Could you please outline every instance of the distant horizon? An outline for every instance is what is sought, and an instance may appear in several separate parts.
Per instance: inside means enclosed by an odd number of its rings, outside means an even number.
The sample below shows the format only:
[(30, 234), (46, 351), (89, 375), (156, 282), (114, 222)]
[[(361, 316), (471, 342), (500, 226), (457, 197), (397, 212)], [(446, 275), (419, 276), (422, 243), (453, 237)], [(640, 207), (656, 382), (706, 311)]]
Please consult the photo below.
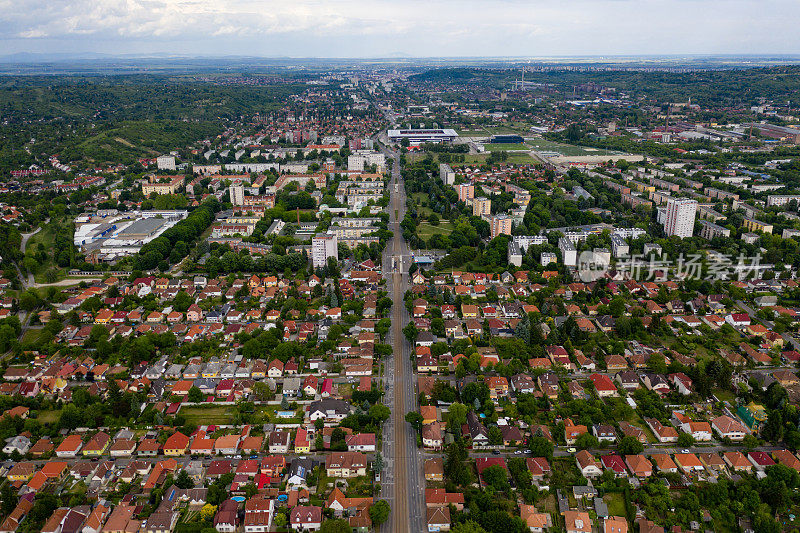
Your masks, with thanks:
[(160, 52), (118, 53), (90, 52), (17, 52), (0, 55), (0, 61), (10, 58), (27, 56), (44, 58), (48, 57), (68, 60), (73, 59), (222, 59), (319, 60), (343, 60), (364, 61), (384, 59), (408, 60), (460, 60), (535, 61), (591, 59), (712, 59), (716, 58), (737, 59), (764, 59), (775, 58), (800, 59), (800, 52), (720, 53), (640, 53), (537, 55), (411, 55), (400, 53), (370, 56), (282, 55), (264, 55), (237, 53), (220, 54), (200, 53), (180, 53)]
[(203, 67), (212, 69), (216, 66), (229, 68), (232, 63), (241, 63), (242, 67), (336, 66), (342, 67), (384, 63), (391, 65), (417, 67), (486, 67), (523, 66), (556, 68), (560, 65), (565, 67), (579, 65), (587, 67), (598, 66), (641, 68), (680, 68), (705, 69), (792, 66), (800, 65), (800, 54), (764, 53), (738, 54), (587, 54), (536, 56), (408, 56), (402, 54), (382, 56), (344, 57), (228, 54), (184, 54), (155, 52), (151, 53), (126, 53), (112, 54), (87, 52), (81, 53), (41, 53), (20, 52), (0, 56), (0, 65), (6, 65), (6, 69), (0, 69), (0, 74), (7, 75), (16, 67), (35, 74), (40, 66), (54, 65), (58, 70), (73, 65), (79, 69), (95, 67), (105, 70), (113, 70), (114, 63), (141, 66), (156, 65), (177, 68), (185, 61), (187, 69)]
[(539, 0), (407, 0), (402, 3), (385, 0), (297, 0), (290, 2), (275, 0), (63, 0), (59, 2), (0, 0), (0, 41), (6, 54), (96, 54), (149, 56), (155, 54), (195, 57), (251, 56), (265, 58), (459, 58), (617, 56), (750, 55), (800, 55), (800, 39), (795, 22), (800, 19), (800, 4), (793, 0), (566, 0), (556, 3)]

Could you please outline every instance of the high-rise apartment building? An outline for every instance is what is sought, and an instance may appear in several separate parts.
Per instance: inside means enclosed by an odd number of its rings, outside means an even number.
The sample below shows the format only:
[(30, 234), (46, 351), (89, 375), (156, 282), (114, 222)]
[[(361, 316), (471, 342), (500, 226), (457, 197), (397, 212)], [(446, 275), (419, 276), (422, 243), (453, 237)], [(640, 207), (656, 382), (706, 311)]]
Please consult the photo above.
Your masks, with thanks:
[(338, 261), (338, 240), (335, 234), (316, 234), (312, 240), (312, 264), (314, 268), (322, 268), (327, 264), (327, 260), (332, 257)]
[(240, 206), (244, 205), (244, 186), (240, 184), (230, 186), (229, 190), (230, 194), (230, 200), (232, 204), (236, 206)]
[(474, 186), (470, 184), (460, 184), (456, 186), (456, 190), (458, 194), (458, 199), (463, 202), (474, 198)]
[(491, 238), (493, 239), (502, 234), (511, 235), (512, 225), (512, 219), (507, 215), (498, 215), (491, 218)]
[(666, 215), (664, 223), (664, 227), (665, 233), (669, 236), (673, 235), (682, 238), (692, 237), (693, 233), (695, 218), (698, 205), (696, 200), (685, 198), (675, 198), (668, 201), (666, 209)]
[(473, 216), (487, 216), (491, 215), (491, 200), (487, 198), (475, 198), (473, 201)]

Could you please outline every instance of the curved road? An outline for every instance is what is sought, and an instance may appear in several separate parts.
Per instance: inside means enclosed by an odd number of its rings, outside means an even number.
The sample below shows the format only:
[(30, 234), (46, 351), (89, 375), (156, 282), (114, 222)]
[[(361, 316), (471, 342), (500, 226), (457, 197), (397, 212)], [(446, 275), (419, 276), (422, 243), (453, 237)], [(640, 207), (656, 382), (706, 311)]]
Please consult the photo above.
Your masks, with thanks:
[[(20, 246), (22, 254), (24, 255), (26, 251), (27, 243), (30, 238), (41, 230), (42, 226), (38, 226), (33, 232), (21, 234), (21, 246)], [(49, 221), (49, 219), (42, 223), (45, 224)]]
[[(21, 270), (16, 262), (14, 262), (14, 265), (17, 270), (19, 278), (21, 282), (23, 290), (29, 286), (34, 284), (34, 278), (33, 274), (29, 273), (27, 278), (23, 275)], [(21, 234), (21, 240), (20, 249), (23, 256), (25, 255), (26, 250), (28, 241), (30, 238), (41, 230), (41, 226), (39, 226), (33, 232)]]

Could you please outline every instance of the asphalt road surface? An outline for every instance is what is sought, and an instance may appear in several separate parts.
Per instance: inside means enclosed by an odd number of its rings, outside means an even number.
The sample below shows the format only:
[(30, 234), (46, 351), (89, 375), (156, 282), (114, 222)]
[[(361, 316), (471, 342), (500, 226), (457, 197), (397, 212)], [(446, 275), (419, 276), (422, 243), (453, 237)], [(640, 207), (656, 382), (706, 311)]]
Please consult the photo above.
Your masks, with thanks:
[(403, 334), (402, 329), (409, 321), (409, 315), (404, 303), (403, 297), (409, 285), (408, 269), (411, 259), (410, 251), (405, 241), (399, 224), (404, 215), (406, 199), (397, 154), (384, 149), (385, 155), (394, 159), (389, 187), (390, 195), (390, 229), (394, 235), (384, 253), (382, 270), (393, 301), (392, 322), (388, 341), (393, 347), (393, 356), (385, 361), (386, 383), (385, 403), (392, 408), (392, 416), (384, 428), (383, 452), (386, 465), (382, 474), (381, 496), (390, 502), (392, 513), (381, 531), (401, 533), (425, 531), (424, 504), (424, 481), (421, 455), (416, 444), (416, 435), (413, 429), (405, 420), (406, 413), (417, 409), (414, 382), (414, 371), (411, 359), (412, 347)]

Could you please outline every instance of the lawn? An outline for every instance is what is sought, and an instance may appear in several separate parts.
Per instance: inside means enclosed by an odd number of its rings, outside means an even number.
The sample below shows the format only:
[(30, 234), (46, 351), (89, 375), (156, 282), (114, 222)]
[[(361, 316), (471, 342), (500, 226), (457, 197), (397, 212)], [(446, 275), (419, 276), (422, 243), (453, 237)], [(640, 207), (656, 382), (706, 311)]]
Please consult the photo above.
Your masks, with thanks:
[(27, 329), (23, 335), (21, 341), (23, 344), (28, 343), (32, 343), (37, 341), (41, 335), (43, 329), (39, 328), (33, 329)]
[(486, 143), (482, 146), (488, 151), (529, 151), (531, 148), (524, 143)]
[(600, 155), (611, 155), (619, 153), (607, 150), (559, 143), (543, 139), (532, 139), (525, 142), (530, 146), (537, 151), (556, 152), (562, 155), (567, 156)]
[(454, 225), (447, 220), (440, 219), (439, 225), (433, 225), (426, 221), (428, 216), (432, 214), (433, 210), (427, 206), (429, 199), (428, 195), (421, 193), (414, 193), (410, 196), (411, 204), (415, 206), (419, 215), (419, 222), (417, 228), (417, 233), (422, 239), (427, 239), (436, 234), (449, 235), (454, 229)]
[(456, 132), (462, 137), (481, 137), (479, 138), (485, 137), (488, 135), (486, 131), (482, 130), (462, 130), (456, 129)]
[(352, 396), (353, 388), (350, 383), (340, 383), (337, 387), (340, 395), (345, 398), (349, 398)]
[(531, 164), (539, 162), (539, 160), (534, 158), (526, 152), (524, 153), (516, 153), (512, 152), (508, 154), (507, 163), (518, 164)]
[(332, 477), (328, 477), (325, 470), (324, 465), (319, 466), (319, 476), (317, 480), (310, 480), (309, 485), (316, 483), (317, 491), (316, 489), (317, 494), (323, 494), (333, 487), (336, 479)]
[[(512, 152), (508, 152), (508, 157), (505, 163), (516, 164), (532, 164), (540, 161), (529, 155), (529, 151), (519, 152), (510, 151)], [(481, 154), (464, 154), (464, 164), (481, 164), (486, 163), (486, 159), (490, 156), (489, 151)], [(457, 163), (450, 166), (457, 167), (461, 163)]]
[[(43, 283), (47, 282), (45, 274), (48, 270), (56, 266), (50, 254), (54, 247), (54, 233), (46, 226), (41, 231), (31, 237), (27, 243), (26, 252), (26, 257), (34, 257), (34, 252), (36, 252), (39, 244), (42, 244), (48, 253), (46, 260), (42, 263), (37, 263), (37, 267), (33, 272), (36, 283)], [(58, 280), (62, 279), (65, 275), (67, 269), (59, 269)]]
[(179, 413), (185, 418), (186, 422), (198, 425), (216, 424), (220, 425), (229, 423), (234, 413), (234, 406), (212, 406), (196, 406), (184, 407), (180, 409)]
[(60, 414), (60, 408), (55, 410), (44, 410), (38, 411), (37, 415), (37, 419), (43, 424), (49, 424), (54, 423), (57, 421)]
[(296, 417), (290, 418), (283, 418), (279, 419), (276, 414), (278, 410), (282, 410), (279, 406), (273, 405), (258, 405), (256, 408), (255, 414), (261, 416), (264, 422), (274, 422), (279, 421), (283, 423), (298, 423), (302, 422), (302, 419)]
[(726, 401), (730, 403), (734, 403), (736, 395), (733, 391), (726, 390), (722, 389), (714, 389), (713, 394), (718, 400), (722, 401)]
[(420, 222), (417, 227), (417, 236), (426, 240), (436, 234), (448, 235), (455, 229), (452, 223), (448, 221), (442, 221), (437, 225), (435, 226), (427, 222)]
[(530, 134), (529, 125), (524, 123), (515, 123), (510, 125), (479, 127), (476, 129), (467, 130), (461, 129), (456, 129), (456, 131), (460, 136), (473, 137), (488, 137), (497, 134), (521, 134), (523, 135)]
[[(58, 267), (55, 262), (53, 255), (56, 251), (54, 249), (54, 242), (56, 234), (55, 229), (49, 224), (45, 224), (39, 232), (31, 236), (27, 243), (26, 250), (26, 258), (30, 258), (34, 261), (27, 260), (26, 263), (32, 263), (37, 265), (33, 270), (34, 278), (37, 283), (44, 283), (61, 280), (66, 276), (67, 268)], [(36, 254), (40, 248), (40, 244), (46, 253), (46, 257), (44, 261), (40, 263), (35, 258)], [(57, 275), (55, 279), (47, 279), (45, 273), (53, 268), (57, 271)], [(62, 224), (69, 226), (72, 221), (71, 217), (63, 220)]]
[(609, 493), (604, 496), (604, 500), (608, 507), (609, 515), (616, 516), (626, 517), (626, 511), (623, 493)]
[(427, 205), (429, 200), (429, 196), (424, 193), (418, 192), (410, 195), (410, 199), (417, 208), (418, 213), (421, 217), (426, 218), (433, 212)]

